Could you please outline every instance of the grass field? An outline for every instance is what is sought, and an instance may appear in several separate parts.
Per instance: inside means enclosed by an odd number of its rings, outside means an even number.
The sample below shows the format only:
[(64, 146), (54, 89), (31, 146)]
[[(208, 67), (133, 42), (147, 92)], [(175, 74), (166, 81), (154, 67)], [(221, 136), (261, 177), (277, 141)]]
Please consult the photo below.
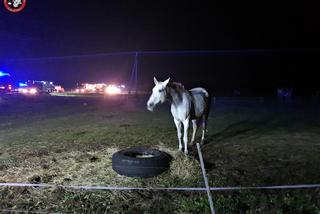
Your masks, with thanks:
[[(203, 182), (195, 148), (191, 146), (191, 153), (188, 157), (177, 151), (178, 146), (175, 127), (167, 104), (163, 105), (153, 113), (147, 111), (145, 107), (145, 98), (105, 97), (45, 97), (8, 97), (0, 100), (0, 182), (18, 182), (64, 184), (69, 185), (107, 185), (141, 187), (203, 187)], [(288, 104), (279, 104), (271, 101), (231, 100), (218, 98), (209, 118), (208, 137), (202, 149), (211, 186), (251, 186), (311, 183), (320, 183), (320, 106), (304, 102)], [(53, 189), (10, 187), (0, 187), (0, 209), (13, 209), (29, 211), (38, 211), (70, 213), (210, 213), (205, 192), (103, 191), (81, 191), (65, 189)], [(217, 213), (320, 213), (320, 188), (307, 190), (273, 190), (213, 192), (214, 202)], [(143, 179), (129, 178), (118, 175), (111, 169), (111, 157), (114, 152), (124, 148), (141, 145), (161, 149), (171, 154), (174, 158), (169, 171), (155, 178)]]

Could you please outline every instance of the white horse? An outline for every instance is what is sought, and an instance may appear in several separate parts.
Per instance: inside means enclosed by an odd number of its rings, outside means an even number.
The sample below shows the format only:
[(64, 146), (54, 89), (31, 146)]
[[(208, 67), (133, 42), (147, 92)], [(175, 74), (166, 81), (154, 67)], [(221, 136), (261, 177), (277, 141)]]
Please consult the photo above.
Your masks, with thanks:
[(13, 1), (13, 5), (16, 9), (21, 3), (22, 5), (22, 0), (15, 0)]
[(205, 135), (207, 123), (208, 116), (210, 108), (210, 100), (209, 93), (203, 88), (194, 88), (188, 91), (184, 87), (181, 83), (171, 83), (169, 78), (163, 82), (158, 81), (154, 78), (155, 87), (152, 89), (152, 93), (147, 103), (147, 109), (152, 112), (154, 108), (157, 104), (165, 102), (166, 99), (171, 103), (171, 111), (177, 130), (178, 137), (179, 143), (179, 150), (182, 151), (182, 145), (181, 141), (182, 133), (181, 129), (183, 123), (184, 133), (183, 139), (184, 143), (184, 153), (188, 154), (188, 133), (189, 123), (191, 119), (193, 126), (193, 133), (191, 141), (191, 145), (194, 142), (198, 126), (201, 124), (203, 129), (202, 134), (201, 144), (203, 143)]

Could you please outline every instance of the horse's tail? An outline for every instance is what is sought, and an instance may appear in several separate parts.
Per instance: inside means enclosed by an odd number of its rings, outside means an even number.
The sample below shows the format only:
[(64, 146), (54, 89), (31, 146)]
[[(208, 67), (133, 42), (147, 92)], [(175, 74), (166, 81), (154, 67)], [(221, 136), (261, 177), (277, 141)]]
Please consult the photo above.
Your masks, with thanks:
[(205, 119), (207, 122), (208, 118), (211, 108), (212, 102), (212, 98), (211, 93), (210, 95), (207, 91), (208, 96), (207, 97), (207, 101), (206, 99), (207, 103), (205, 114)]

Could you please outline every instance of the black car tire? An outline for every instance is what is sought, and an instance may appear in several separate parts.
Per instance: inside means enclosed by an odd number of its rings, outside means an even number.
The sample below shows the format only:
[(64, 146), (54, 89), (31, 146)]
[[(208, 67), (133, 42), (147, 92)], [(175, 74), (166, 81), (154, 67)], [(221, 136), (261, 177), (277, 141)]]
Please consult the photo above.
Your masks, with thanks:
[(162, 151), (154, 149), (144, 148), (139, 147), (135, 148), (130, 148), (119, 151), (113, 154), (112, 159), (112, 166), (113, 170), (117, 172), (118, 174), (130, 177), (138, 177), (143, 178), (152, 177), (160, 174), (167, 170), (170, 166), (171, 159), (172, 159), (170, 155)]

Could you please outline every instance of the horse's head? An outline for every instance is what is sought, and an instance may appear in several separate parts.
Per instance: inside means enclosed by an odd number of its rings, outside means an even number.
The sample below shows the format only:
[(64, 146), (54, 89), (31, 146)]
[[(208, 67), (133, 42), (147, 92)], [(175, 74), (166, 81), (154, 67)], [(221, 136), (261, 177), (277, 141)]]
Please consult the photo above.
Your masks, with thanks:
[(165, 102), (167, 94), (166, 89), (168, 82), (169, 84), (170, 78), (162, 82), (158, 81), (154, 76), (154, 81), (155, 85), (153, 89), (152, 88), (152, 93), (147, 103), (147, 108), (149, 111), (153, 111), (154, 108), (157, 104)]
[(20, 0), (14, 0), (13, 3), (13, 5), (16, 9), (21, 3), (22, 5), (22, 1)]

